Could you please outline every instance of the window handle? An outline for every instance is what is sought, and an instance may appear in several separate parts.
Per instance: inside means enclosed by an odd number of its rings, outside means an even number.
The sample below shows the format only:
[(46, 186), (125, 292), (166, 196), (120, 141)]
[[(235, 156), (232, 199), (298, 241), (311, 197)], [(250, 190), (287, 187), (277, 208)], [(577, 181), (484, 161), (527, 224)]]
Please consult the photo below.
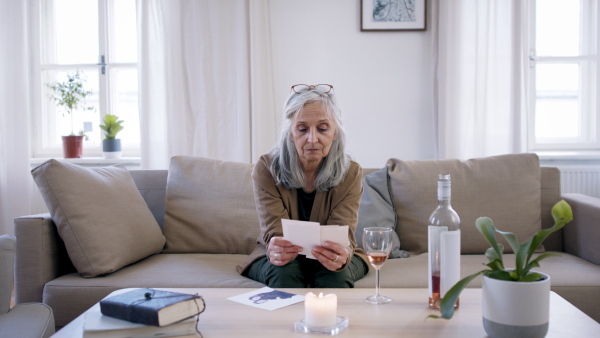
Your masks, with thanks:
[(105, 57), (106, 56), (102, 55), (100, 57), (100, 62), (96, 64), (99, 66), (101, 66), (101, 72), (104, 76), (106, 67), (107, 64), (105, 62)]

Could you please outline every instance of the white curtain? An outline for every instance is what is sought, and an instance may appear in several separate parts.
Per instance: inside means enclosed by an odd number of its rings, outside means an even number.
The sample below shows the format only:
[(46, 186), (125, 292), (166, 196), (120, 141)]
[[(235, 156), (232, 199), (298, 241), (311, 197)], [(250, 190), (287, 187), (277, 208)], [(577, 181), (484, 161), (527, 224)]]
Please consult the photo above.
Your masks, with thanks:
[(13, 220), (19, 216), (31, 214), (34, 210), (32, 203), (35, 198), (33, 193), (35, 188), (30, 172), (30, 124), (29, 71), (28, 22), (29, 8), (28, 1), (16, 0), (2, 0), (0, 4), (0, 45), (2, 49), (0, 56), (0, 234), (13, 234)]
[(270, 46), (267, 1), (233, 0), (220, 1), (164, 0), (138, 1), (138, 27), (140, 58), (140, 106), (142, 154), (142, 167), (146, 169), (168, 169), (169, 159), (175, 155), (201, 156), (218, 159), (245, 162), (252, 162), (262, 153), (267, 152), (275, 142), (277, 116), (274, 110), (270, 56)]
[(524, 93), (526, 82), (524, 68), (528, 66), (526, 52), (522, 47), (525, 41), (525, 2), (520, 0), (433, 0), (433, 9), (434, 91), (434, 114), (436, 119), (438, 155), (439, 159), (452, 158), (463, 159), (509, 153), (520, 153), (526, 150), (526, 97)]

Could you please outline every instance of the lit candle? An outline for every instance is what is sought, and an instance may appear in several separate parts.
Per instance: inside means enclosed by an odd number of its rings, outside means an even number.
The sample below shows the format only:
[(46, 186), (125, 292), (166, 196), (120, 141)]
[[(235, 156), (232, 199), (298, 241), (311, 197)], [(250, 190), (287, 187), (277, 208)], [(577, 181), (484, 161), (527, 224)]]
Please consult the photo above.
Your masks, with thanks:
[(308, 292), (305, 297), (305, 321), (308, 326), (319, 327), (327, 327), (336, 325), (337, 319), (337, 296), (334, 294), (329, 294), (325, 296), (321, 292), (318, 297), (311, 292)]

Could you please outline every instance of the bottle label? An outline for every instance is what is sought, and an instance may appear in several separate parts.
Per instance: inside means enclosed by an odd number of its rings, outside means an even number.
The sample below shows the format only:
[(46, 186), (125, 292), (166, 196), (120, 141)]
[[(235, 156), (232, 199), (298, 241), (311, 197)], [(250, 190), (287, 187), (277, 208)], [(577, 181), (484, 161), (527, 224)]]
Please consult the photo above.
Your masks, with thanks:
[(460, 262), (461, 234), (460, 229), (456, 231), (447, 231), (440, 233), (440, 296), (443, 298), (448, 290), (460, 280)]

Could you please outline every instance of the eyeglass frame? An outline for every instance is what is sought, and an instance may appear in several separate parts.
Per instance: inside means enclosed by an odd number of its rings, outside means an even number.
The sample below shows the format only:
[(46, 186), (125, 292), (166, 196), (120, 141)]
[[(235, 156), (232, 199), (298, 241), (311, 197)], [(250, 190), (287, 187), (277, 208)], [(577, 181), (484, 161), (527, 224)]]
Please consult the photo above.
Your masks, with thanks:
[[(298, 84), (291, 86), (291, 91), (292, 91), (297, 94), (301, 94), (301, 93), (313, 90), (324, 94), (328, 94), (332, 92), (333, 90), (333, 86), (328, 84), (306, 85), (308, 84)], [(305, 91), (301, 91), (299, 92), (294, 89), (295, 87), (299, 87), (297, 86), (306, 86), (308, 89)], [(325, 86), (329, 87), (329, 90), (327, 91), (319, 91), (315, 89), (319, 86)]]

